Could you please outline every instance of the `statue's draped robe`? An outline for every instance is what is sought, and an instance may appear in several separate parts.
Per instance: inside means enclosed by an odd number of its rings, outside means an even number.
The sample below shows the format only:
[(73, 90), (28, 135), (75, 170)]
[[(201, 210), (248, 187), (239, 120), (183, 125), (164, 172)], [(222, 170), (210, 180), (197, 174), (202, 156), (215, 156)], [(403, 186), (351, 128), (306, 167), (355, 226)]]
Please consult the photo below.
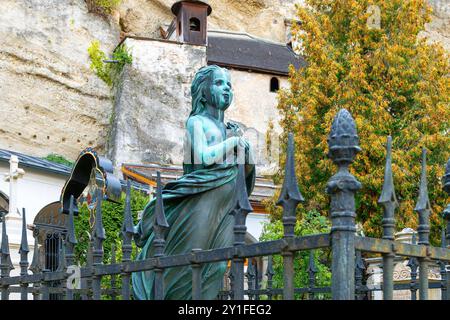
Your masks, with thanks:
[[(166, 233), (165, 255), (174, 255), (188, 253), (193, 249), (210, 249), (233, 246), (233, 217), (230, 213), (234, 207), (236, 200), (235, 196), (238, 168), (237, 164), (216, 164), (190, 172), (193, 168), (185, 165), (185, 175), (175, 181), (166, 184), (162, 193), (166, 218), (170, 227)], [(190, 266), (179, 267), (164, 269), (164, 299), (181, 300), (188, 300), (192, 298), (192, 272)], [(143, 260), (153, 257), (154, 253), (152, 246), (154, 235), (152, 228), (154, 218), (155, 198), (145, 207), (142, 219), (135, 228), (137, 233), (135, 239), (138, 246), (142, 248), (137, 260)], [(211, 300), (216, 298), (221, 288), (223, 277), (227, 267), (227, 262), (203, 264), (201, 275), (202, 283), (202, 299)], [(153, 299), (154, 271), (149, 271), (132, 273), (132, 278), (134, 297), (140, 300)], [(251, 194), (255, 180), (255, 167), (246, 165), (246, 185), (248, 194)]]

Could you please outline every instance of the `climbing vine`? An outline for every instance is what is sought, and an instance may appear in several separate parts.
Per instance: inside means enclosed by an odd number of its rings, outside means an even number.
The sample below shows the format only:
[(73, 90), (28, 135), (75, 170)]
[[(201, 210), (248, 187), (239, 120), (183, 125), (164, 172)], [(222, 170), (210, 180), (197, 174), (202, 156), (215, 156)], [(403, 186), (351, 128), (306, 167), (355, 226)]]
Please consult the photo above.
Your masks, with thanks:
[[(100, 42), (97, 40), (93, 41), (88, 49), (88, 53), (91, 61), (90, 67), (100, 79), (102, 79), (108, 86), (113, 87), (125, 65), (132, 63), (132, 56), (127, 47), (123, 44), (117, 47), (114, 51), (110, 60), (108, 58), (105, 52), (100, 49)], [(111, 62), (104, 62), (108, 60)]]

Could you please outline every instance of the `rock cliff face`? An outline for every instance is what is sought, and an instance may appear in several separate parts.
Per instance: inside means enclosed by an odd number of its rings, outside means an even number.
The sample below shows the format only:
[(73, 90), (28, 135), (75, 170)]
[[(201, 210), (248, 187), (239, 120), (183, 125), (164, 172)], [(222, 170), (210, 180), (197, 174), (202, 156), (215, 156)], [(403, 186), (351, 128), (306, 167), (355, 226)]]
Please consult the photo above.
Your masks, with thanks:
[[(109, 88), (90, 70), (87, 49), (93, 40), (99, 39), (103, 50), (109, 53), (119, 42), (120, 32), (140, 36), (159, 37), (159, 27), (172, 21), (173, 17), (170, 9), (175, 0), (123, 0), (118, 9), (109, 20), (88, 12), (85, 0), (2, 0), (0, 18), (0, 107), (2, 123), (0, 127), (0, 147), (43, 157), (51, 152), (60, 154), (70, 159), (75, 159), (81, 149), (89, 145), (103, 152), (109, 134), (113, 105)], [(209, 0), (214, 12), (209, 18), (209, 28), (251, 33), (257, 36), (280, 42), (286, 41), (285, 19), (295, 16), (294, 3), (303, 4), (304, 0)], [(440, 41), (450, 51), (450, 10), (448, 0), (430, 0), (435, 10), (435, 19), (427, 27), (426, 34), (433, 40)], [(134, 88), (135, 93), (144, 92), (147, 88)]]
[(433, 9), (433, 18), (431, 22), (426, 26), (426, 31), (422, 34), (428, 37), (431, 41), (435, 41), (441, 43), (446, 50), (450, 53), (450, 1), (446, 0), (429, 0), (431, 5)]
[(161, 41), (139, 40), (127, 38), (125, 44), (131, 51), (134, 57), (132, 65), (127, 65), (122, 72), (120, 85), (115, 96), (115, 117), (108, 156), (113, 162), (117, 173), (122, 163), (139, 163), (152, 162), (168, 164), (183, 164), (183, 148), (184, 124), (188, 117), (191, 110), (190, 88), (192, 80), (197, 70), (206, 64), (206, 48), (202, 46), (183, 45)]
[[(211, 16), (208, 19), (208, 27), (211, 29), (219, 29), (240, 32), (246, 32), (260, 37), (269, 39), (280, 42), (284, 42), (286, 38), (286, 34), (284, 20), (295, 16), (295, 8), (294, 3), (303, 4), (304, 0), (210, 0), (209, 3), (213, 9)], [(153, 0), (149, 1), (141, 0), (123, 0), (119, 9), (121, 26), (124, 32), (142, 36), (149, 36), (154, 37), (159, 36), (159, 27), (164, 24), (169, 24), (173, 18), (171, 7), (176, 0)]]
[(111, 112), (110, 90), (89, 68), (90, 64), (87, 49), (93, 40), (98, 39), (102, 44), (102, 49), (109, 52), (118, 44), (120, 31), (117, 25), (111, 24), (104, 19), (89, 13), (83, 0), (1, 0), (0, 35), (0, 98), (1, 120), (0, 131), (0, 147), (39, 156), (45, 156), (50, 153), (59, 153), (70, 159), (75, 159), (81, 149), (88, 145), (103, 150)]
[[(304, 0), (210, 0), (209, 4), (213, 7), (213, 12), (209, 18), (208, 23), (210, 29), (218, 29), (249, 33), (264, 38), (280, 42), (285, 42), (286, 38), (285, 19), (295, 18), (295, 4), (304, 5)], [(122, 30), (126, 33), (144, 36), (159, 37), (159, 26), (169, 24), (173, 18), (170, 8), (176, 0), (123, 0), (119, 10), (119, 19)], [(434, 41), (439, 41), (446, 49), (450, 51), (450, 2), (446, 0), (429, 0), (433, 10), (433, 21), (426, 26), (426, 32), (422, 33)]]

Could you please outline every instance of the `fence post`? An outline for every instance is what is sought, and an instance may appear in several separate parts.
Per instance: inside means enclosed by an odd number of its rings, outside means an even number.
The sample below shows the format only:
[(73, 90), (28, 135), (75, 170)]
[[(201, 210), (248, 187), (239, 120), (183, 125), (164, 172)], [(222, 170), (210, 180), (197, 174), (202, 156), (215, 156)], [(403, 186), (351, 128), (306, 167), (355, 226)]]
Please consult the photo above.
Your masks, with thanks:
[(232, 266), (233, 270), (233, 300), (244, 300), (244, 263), (245, 259), (238, 256), (239, 254), (239, 246), (245, 245), (246, 223), (246, 218), (249, 212), (252, 212), (253, 210), (249, 201), (246, 187), (244, 165), (239, 164), (236, 182), (236, 204), (231, 213), (234, 217), (234, 243), (235, 253)]
[[(116, 275), (112, 273), (110, 282), (111, 288), (111, 300), (116, 300)], [(115, 243), (112, 243), (111, 248), (111, 264), (116, 264), (116, 252)]]
[[(416, 285), (417, 275), (418, 263), (417, 258), (413, 257), (411, 257), (408, 262), (407, 266), (411, 269), (410, 275), (411, 279), (410, 287), (411, 293), (411, 300), (416, 300), (417, 298), (416, 292), (417, 290)], [(413, 233), (412, 240), (412, 244), (416, 244), (417, 242), (415, 233)]]
[(315, 296), (313, 290), (315, 286), (316, 276), (317, 270), (314, 257), (314, 251), (310, 249), (309, 254), (309, 259), (307, 271), (309, 276), (308, 295), (308, 299), (310, 300), (314, 300)]
[[(445, 246), (450, 249), (450, 205), (449, 203), (443, 213), (443, 217), (446, 222), (447, 226), (446, 227), (446, 240), (444, 244), (444, 246)], [(445, 175), (442, 179), (443, 183), (443, 190), (447, 192), (448, 195), (450, 195), (450, 159), (449, 159), (446, 165)], [(450, 262), (447, 261), (446, 272), (446, 300), (450, 300)]]
[(102, 209), (101, 207), (103, 199), (103, 194), (102, 190), (98, 189), (97, 192), (97, 203), (96, 210), (95, 223), (93, 231), (93, 244), (94, 244), (92, 253), (93, 261), (93, 269), (94, 273), (92, 282), (93, 296), (93, 300), (101, 300), (101, 276), (95, 274), (96, 266), (102, 265), (103, 253), (104, 253), (103, 246), (103, 242), (106, 238), (102, 220)]
[[(126, 197), (124, 213), (124, 218), (121, 231), (122, 237), (122, 264), (131, 261), (132, 245), (132, 240), (134, 233), (132, 216), (131, 211), (131, 184), (129, 180), (127, 180), (126, 193)], [(122, 300), (130, 300), (130, 274), (124, 271), (121, 273), (122, 283)]]
[[(430, 227), (429, 222), (431, 210), (431, 206), (429, 202), (428, 192), (427, 188), (426, 165), (426, 150), (424, 147), (422, 150), (422, 166), (420, 183), (419, 196), (418, 201), (414, 210), (419, 213), (419, 220), (418, 233), (419, 239), (418, 244), (421, 245), (429, 246), (429, 239)], [(428, 300), (428, 288), (429, 284), (428, 281), (429, 257), (419, 258), (419, 296), (420, 300)]]
[(355, 292), (355, 279), (354, 275), (355, 265), (355, 234), (356, 230), (355, 221), (355, 192), (361, 188), (360, 182), (349, 172), (348, 167), (353, 161), (357, 153), (361, 150), (359, 146), (359, 140), (354, 120), (350, 114), (346, 109), (341, 109), (334, 119), (328, 140), (329, 150), (329, 156), (332, 160), (339, 168), (338, 172), (328, 181), (326, 191), (331, 197), (331, 204), (330, 208), (332, 225), (331, 230), (332, 254), (332, 283), (331, 288), (333, 300), (353, 300)]
[(195, 257), (195, 253), (201, 251), (201, 249), (192, 249), (192, 266), (191, 264), (192, 272), (192, 300), (201, 300), (202, 298), (201, 293), (202, 289), (201, 276), (201, 271), (202, 267), (201, 264), (197, 263)]
[(289, 250), (289, 246), (295, 235), (294, 231), (296, 222), (296, 208), (300, 202), (304, 201), (303, 197), (300, 192), (298, 186), (295, 171), (294, 147), (293, 134), (289, 132), (288, 139), (287, 155), (285, 167), (285, 176), (281, 192), (277, 204), (283, 207), (283, 215), (284, 239), (286, 242), (286, 247), (281, 254), (283, 257), (283, 275), (284, 281), (283, 296), (284, 300), (294, 300), (294, 257), (295, 253)]
[(157, 197), (155, 207), (153, 230), (155, 235), (153, 242), (154, 252), (155, 252), (154, 256), (157, 260), (157, 266), (154, 270), (155, 274), (154, 289), (154, 300), (164, 300), (165, 295), (164, 290), (164, 281), (163, 274), (164, 270), (160, 267), (159, 258), (164, 256), (165, 240), (165, 235), (166, 231), (169, 227), (165, 216), (163, 200), (162, 193), (162, 189), (160, 173), (158, 170), (157, 175)]
[[(82, 289), (81, 299), (84, 300), (92, 300), (92, 275), (87, 276), (89, 277), (83, 278), (82, 279), (81, 284), (83, 291)], [(87, 268), (92, 270), (93, 264), (93, 239), (91, 233), (87, 232), (86, 232), (89, 241), (88, 244), (86, 259), (86, 266)]]
[(266, 271), (267, 281), (267, 287), (268, 295), (267, 293), (268, 299), (269, 300), (273, 299), (272, 298), (273, 277), (275, 273), (273, 267), (273, 258), (274, 257), (270, 256), (268, 258), (268, 263)]
[[(446, 262), (441, 260), (437, 262), (440, 268), (441, 282), (441, 300), (446, 300), (447, 296), (447, 289), (446, 285), (447, 281), (446, 266)], [(441, 246), (442, 248), (446, 248), (446, 237), (445, 228), (442, 228), (441, 233)]]
[[(65, 247), (65, 252), (66, 266), (70, 266), (74, 265), (74, 246), (78, 243), (75, 235), (74, 220), (74, 197), (75, 196), (71, 195), (70, 200), (69, 210), (69, 214), (67, 218), (66, 223), (67, 232), (64, 243)], [(73, 300), (73, 292), (72, 288), (68, 288), (66, 282), (66, 300)], [(79, 278), (78, 281), (82, 281)]]
[(253, 300), (254, 299), (252, 291), (256, 287), (254, 286), (255, 282), (255, 273), (253, 264), (251, 258), (248, 258), (247, 261), (247, 270), (246, 274), (248, 287), (248, 296), (249, 300)]
[[(28, 275), (27, 269), (29, 264), (28, 259), (29, 248), (28, 246), (26, 220), (26, 213), (25, 208), (22, 208), (22, 231), (21, 244), (19, 249), (20, 259), (19, 266), (20, 264), (20, 276), (24, 276)], [(20, 288), (21, 286), (21, 300), (27, 300), (27, 293), (28, 283), (21, 283)]]
[[(39, 260), (39, 250), (38, 237), (39, 233), (37, 229), (33, 230), (34, 243), (33, 256), (32, 261), (29, 267), (29, 270), (33, 272), (33, 275), (40, 273), (42, 269), (41, 268)], [(33, 300), (39, 300), (40, 296), (39, 291), (40, 286), (39, 282), (33, 284)]]
[(44, 238), (43, 247), (44, 251), (44, 255), (42, 261), (41, 260), (42, 265), (41, 274), (42, 275), (41, 279), (41, 295), (40, 299), (43, 300), (49, 300), (50, 298), (49, 287), (51, 284), (51, 282), (47, 281), (47, 276), (45, 275), (51, 271), (48, 268), (48, 261), (46, 261), (45, 252), (48, 246), (48, 243), (46, 243), (47, 238), (48, 234), (48, 230), (44, 229), (43, 240)]
[[(392, 140), (391, 136), (388, 136), (387, 145), (387, 152), (383, 187), (381, 195), (378, 201), (384, 208), (384, 213), (382, 221), (383, 231), (383, 239), (394, 241), (395, 220), (394, 215), (395, 210), (398, 206), (393, 180), (391, 152), (392, 146)], [(392, 300), (394, 287), (393, 280), (393, 274), (395, 254), (391, 253), (383, 254), (383, 300)]]
[[(10, 276), (10, 271), (14, 269), (10, 256), (9, 247), (9, 243), (7, 234), (6, 229), (6, 218), (4, 215), (2, 218), (2, 239), (0, 257), (1, 257), (0, 270), (1, 275), (0, 275), (2, 279), (9, 278)], [(9, 285), (2, 285), (1, 290), (1, 300), (9, 300)]]
[(362, 258), (361, 251), (357, 250), (356, 252), (355, 273), (355, 278), (356, 296), (355, 294), (356, 300), (362, 300), (363, 298), (363, 283), (362, 281), (365, 269), (366, 269), (365, 266), (364, 262)]
[(255, 292), (256, 290), (254, 299), (256, 300), (260, 300), (260, 294), (259, 292), (261, 284), (260, 285), (261, 276), (261, 272), (259, 266), (258, 268), (258, 264), (256, 264), (255, 269), (254, 288)]
[[(62, 272), (66, 273), (67, 268), (65, 254), (65, 246), (63, 245), (63, 241), (65, 236), (63, 234), (60, 240), (59, 250), (58, 257), (59, 255), (58, 262), (58, 267), (56, 271), (57, 272)], [(56, 300), (66, 300), (65, 296), (66, 294), (66, 289), (67, 283), (65, 280), (61, 280), (57, 283), (59, 288), (62, 288), (62, 293), (57, 295), (58, 299)]]

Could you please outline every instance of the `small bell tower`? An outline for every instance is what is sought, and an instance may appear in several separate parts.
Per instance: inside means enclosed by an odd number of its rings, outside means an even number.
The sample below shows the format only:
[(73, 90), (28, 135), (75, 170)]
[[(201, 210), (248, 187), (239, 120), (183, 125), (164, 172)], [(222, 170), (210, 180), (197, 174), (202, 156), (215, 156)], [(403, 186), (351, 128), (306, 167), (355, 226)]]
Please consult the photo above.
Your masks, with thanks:
[(175, 19), (176, 32), (178, 41), (185, 43), (197, 45), (207, 45), (207, 17), (212, 13), (212, 8), (205, 1), (183, 0), (184, 1), (179, 1), (174, 4), (171, 9), (176, 18)]

